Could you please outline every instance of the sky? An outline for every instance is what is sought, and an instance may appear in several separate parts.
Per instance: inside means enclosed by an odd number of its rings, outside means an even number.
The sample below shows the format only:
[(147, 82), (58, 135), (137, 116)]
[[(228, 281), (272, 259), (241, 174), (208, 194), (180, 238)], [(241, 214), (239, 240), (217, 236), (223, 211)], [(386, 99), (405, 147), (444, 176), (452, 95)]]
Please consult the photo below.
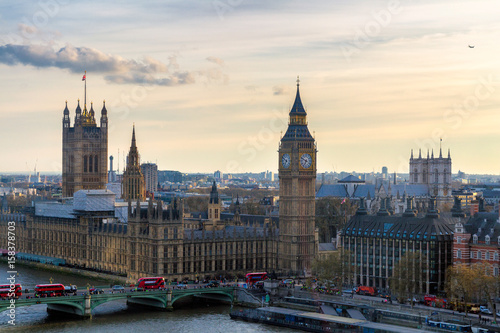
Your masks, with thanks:
[(87, 104), (93, 101), (97, 117), (105, 100), (109, 121), (108, 153), (114, 156), (114, 166), (123, 169), (125, 154), (129, 150), (133, 125), (142, 162), (156, 162), (160, 170), (177, 170), (183, 172), (213, 172), (218, 169), (225, 173), (277, 171), (279, 140), (287, 127), (289, 110), (295, 98), (297, 75), (300, 79), (300, 94), (308, 115), (308, 125), (317, 142), (317, 172), (338, 171), (379, 172), (384, 165), (392, 172), (407, 173), (410, 153), (426, 155), (428, 148), (437, 156), (441, 143), (444, 155), (451, 151), (453, 172), (499, 174), (500, 70), (500, 25), (497, 2), (488, 0), (468, 1), (447, 0), (335, 1), (265, 1), (261, 0), (157, 1), (95, 1), (41, 0), (1, 2), (0, 7), (0, 133), (0, 172), (26, 172), (35, 169), (42, 172), (61, 172), (62, 146), (62, 118), (66, 100), (73, 121), (78, 99), (84, 100), (83, 73), (87, 71)]

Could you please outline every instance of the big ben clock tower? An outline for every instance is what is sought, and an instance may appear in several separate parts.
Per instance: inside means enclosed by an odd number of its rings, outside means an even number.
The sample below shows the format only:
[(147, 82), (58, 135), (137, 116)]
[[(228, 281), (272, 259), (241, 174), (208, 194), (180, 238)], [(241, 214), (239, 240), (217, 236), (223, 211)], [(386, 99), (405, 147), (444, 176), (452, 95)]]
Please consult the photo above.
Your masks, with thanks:
[(279, 180), (280, 184), (279, 225), (279, 269), (291, 271), (295, 274), (303, 274), (311, 268), (311, 264), (316, 255), (315, 228), (315, 190), (316, 168), (316, 144), (307, 127), (307, 114), (302, 104), (299, 92), (299, 81), (297, 78), (297, 91), (295, 101), (289, 115), (289, 123), (287, 131), (281, 139), (279, 150)]

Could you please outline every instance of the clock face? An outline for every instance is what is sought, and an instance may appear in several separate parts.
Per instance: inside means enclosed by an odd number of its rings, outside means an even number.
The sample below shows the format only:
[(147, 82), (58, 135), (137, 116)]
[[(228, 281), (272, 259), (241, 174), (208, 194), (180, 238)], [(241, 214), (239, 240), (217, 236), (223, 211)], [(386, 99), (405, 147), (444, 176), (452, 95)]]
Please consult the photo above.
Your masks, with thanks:
[(290, 165), (291, 159), (289, 154), (283, 154), (282, 157), (282, 162), (281, 160), (282, 165), (284, 168), (288, 168)]
[(302, 167), (306, 169), (310, 167), (312, 163), (312, 158), (310, 154), (302, 154), (300, 158), (300, 163)]

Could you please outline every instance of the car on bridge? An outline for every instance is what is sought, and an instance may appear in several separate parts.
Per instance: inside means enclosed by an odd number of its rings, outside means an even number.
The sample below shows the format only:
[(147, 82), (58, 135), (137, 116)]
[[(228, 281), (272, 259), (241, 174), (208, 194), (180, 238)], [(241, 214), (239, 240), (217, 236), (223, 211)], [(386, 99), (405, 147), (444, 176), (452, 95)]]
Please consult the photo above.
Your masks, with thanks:
[(113, 286), (112, 287), (112, 291), (115, 292), (115, 291), (123, 293), (124, 291), (125, 293), (125, 288), (123, 286), (119, 285), (115, 285)]
[(102, 289), (98, 288), (90, 288), (89, 291), (90, 294), (102, 294), (105, 292)]
[(210, 281), (206, 286), (205, 284), (205, 288), (215, 288), (219, 287), (219, 282), (215, 281)]
[(67, 295), (71, 294), (76, 295), (77, 293), (77, 286), (75, 285), (69, 285), (64, 287), (65, 289), (65, 294)]

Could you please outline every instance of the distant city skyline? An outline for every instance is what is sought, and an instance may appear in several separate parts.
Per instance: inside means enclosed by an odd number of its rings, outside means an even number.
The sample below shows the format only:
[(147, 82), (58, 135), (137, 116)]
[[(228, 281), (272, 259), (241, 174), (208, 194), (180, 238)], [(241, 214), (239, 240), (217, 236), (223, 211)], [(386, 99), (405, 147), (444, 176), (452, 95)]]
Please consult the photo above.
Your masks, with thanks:
[(109, 118), (109, 154), (114, 156), (115, 168), (123, 169), (134, 122), (141, 161), (157, 163), (159, 170), (177, 170), (188, 173), (221, 171), (227, 173), (277, 171), (280, 135), (287, 127), (289, 109), (294, 100), (298, 74), (302, 100), (308, 112), (308, 126), (318, 145), (318, 173), (349, 170), (367, 173), (387, 165), (389, 172), (408, 173), (408, 162), (411, 151), (434, 149), (434, 157), (438, 156), (441, 142), (445, 155), (450, 148), (454, 175), (460, 170), (468, 174), (500, 174), (498, 152), (500, 148), (499, 113), (500, 100), (498, 46), (500, 31), (494, 1), (454, 2), (449, 0), (427, 1), (339, 1), (335, 2), (261, 1), (174, 1), (122, 2), (118, 5), (92, 1), (75, 3), (61, 0), (35, 3), (26, 2), (4, 3), (0, 8), (0, 60), (2, 100), (0, 130), (2, 142), (0, 173), (34, 171), (61, 173), (62, 148), (61, 141), (63, 111), (67, 100), (72, 125), (78, 98), (83, 109), (84, 98), (83, 75), (87, 70), (87, 107), (92, 100), (98, 117), (105, 99)]

